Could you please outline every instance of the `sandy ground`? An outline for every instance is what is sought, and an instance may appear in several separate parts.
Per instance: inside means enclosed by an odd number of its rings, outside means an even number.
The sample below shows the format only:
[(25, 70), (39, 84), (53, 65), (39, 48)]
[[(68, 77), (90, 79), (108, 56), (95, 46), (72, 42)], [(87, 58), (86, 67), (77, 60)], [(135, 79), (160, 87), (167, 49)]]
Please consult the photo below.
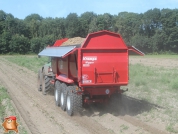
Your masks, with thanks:
[(76, 45), (81, 44), (82, 46), (82, 44), (85, 40), (85, 38), (77, 37), (73, 37), (75, 38), (71, 38), (66, 41), (65, 42), (61, 44), (61, 46), (65, 46)]
[(171, 68), (169, 69), (173, 68), (177, 68), (178, 66), (178, 59), (166, 58), (153, 58), (141, 56), (132, 56), (129, 58), (130, 64), (142, 64), (146, 66), (156, 67)]
[[(154, 126), (148, 123), (142, 121), (135, 117), (137, 115), (142, 113), (142, 112), (151, 110), (155, 106), (142, 101), (123, 95), (122, 98), (123, 105), (118, 108), (118, 100), (117, 98), (113, 100), (107, 105), (91, 105), (86, 108), (79, 114), (71, 117), (67, 115), (67, 113), (61, 110), (60, 107), (55, 106), (54, 97), (53, 93), (46, 95), (42, 95), (42, 93), (37, 90), (37, 74), (25, 68), (21, 67), (6, 60), (0, 55), (0, 81), (7, 89), (12, 99), (12, 100), (21, 116), (24, 120), (28, 128), (32, 134), (121, 134), (119, 133), (130, 134), (166, 134), (165, 128), (163, 128), (158, 125)], [(132, 63), (136, 63), (135, 59), (130, 59)]]

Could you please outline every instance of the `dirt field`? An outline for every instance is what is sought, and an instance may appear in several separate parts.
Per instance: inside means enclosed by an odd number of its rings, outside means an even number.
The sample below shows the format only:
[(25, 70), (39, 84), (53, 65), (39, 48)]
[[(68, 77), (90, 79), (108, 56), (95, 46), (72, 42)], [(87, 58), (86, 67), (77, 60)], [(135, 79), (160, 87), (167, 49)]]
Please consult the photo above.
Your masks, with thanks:
[[(153, 125), (138, 119), (135, 116), (145, 111), (151, 110), (155, 106), (142, 101), (123, 95), (122, 101), (125, 102), (121, 108), (117, 108), (117, 100), (113, 100), (110, 104), (106, 105), (92, 105), (86, 108), (78, 115), (71, 117), (67, 115), (67, 113), (61, 110), (60, 107), (55, 106), (54, 98), (53, 93), (44, 96), (42, 93), (37, 91), (37, 74), (25, 68), (16, 65), (6, 60), (0, 55), (0, 81), (7, 89), (11, 97), (19, 112), (24, 120), (28, 128), (32, 134), (118, 134), (122, 133), (129, 134), (165, 134), (167, 133), (164, 127), (161, 126), (161, 124)], [(173, 60), (171, 65), (166, 63), (171, 63), (167, 59), (160, 61), (159, 59), (155, 60), (140, 59), (134, 58), (130, 58), (131, 64), (140, 63), (150, 66), (157, 66), (159, 62), (159, 66), (172, 67), (172, 66), (176, 67), (178, 66), (178, 62)]]
[(177, 68), (178, 66), (178, 59), (174, 58), (176, 59), (170, 58), (157, 58), (149, 57), (147, 58), (139, 56), (132, 56), (134, 57), (130, 57), (130, 63), (133, 64), (138, 64), (136, 63), (142, 64), (146, 66), (156, 67), (171, 68), (169, 69), (173, 68)]

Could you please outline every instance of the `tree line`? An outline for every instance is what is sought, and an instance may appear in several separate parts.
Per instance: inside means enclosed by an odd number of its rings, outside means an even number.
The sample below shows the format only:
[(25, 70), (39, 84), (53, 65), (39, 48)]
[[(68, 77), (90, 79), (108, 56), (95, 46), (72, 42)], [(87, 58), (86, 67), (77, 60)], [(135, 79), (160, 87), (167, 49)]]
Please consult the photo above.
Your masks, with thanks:
[(88, 33), (89, 33), (101, 30), (107, 30), (118, 33), (122, 36), (124, 40), (127, 45), (132, 45), (136, 47), (142, 51), (146, 53), (158, 53), (170, 51), (171, 52), (178, 53), (178, 9), (159, 9), (155, 8), (149, 10), (144, 13), (121, 12), (116, 15), (112, 15), (108, 13), (100, 14), (99, 15), (92, 12), (85, 12), (79, 16), (75, 13), (71, 13), (65, 18), (53, 18), (49, 17), (45, 18), (42, 17), (38, 14), (34, 14), (28, 15), (25, 19), (21, 19), (15, 18), (12, 14), (6, 13), (2, 10), (0, 10), (0, 54), (18, 53), (22, 54), (31, 53), (37, 53), (41, 50), (48, 45), (52, 45), (58, 39), (64, 38), (81, 37), (86, 37)]

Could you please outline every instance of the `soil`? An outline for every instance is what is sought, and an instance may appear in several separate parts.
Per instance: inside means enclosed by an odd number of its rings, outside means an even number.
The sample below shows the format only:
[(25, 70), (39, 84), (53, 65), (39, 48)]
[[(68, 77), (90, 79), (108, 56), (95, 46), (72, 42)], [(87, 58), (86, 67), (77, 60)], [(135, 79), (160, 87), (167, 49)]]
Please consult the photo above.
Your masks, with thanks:
[(43, 94), (37, 90), (37, 74), (23, 67), (21, 67), (6, 60), (0, 55), (0, 81), (7, 89), (19, 113), (24, 120), (28, 128), (32, 134), (117, 134), (121, 133), (132, 134), (137, 134), (141, 133), (148, 134), (152, 133), (155, 134), (161, 133), (162, 134), (167, 134), (166, 130), (158, 124), (154, 127), (146, 122), (142, 121), (135, 117), (137, 115), (145, 111), (150, 111), (154, 106), (143, 101), (138, 100), (125, 95), (122, 96), (122, 101), (123, 103), (118, 105), (118, 98), (112, 99), (109, 104), (93, 104), (88, 106), (84, 108), (82, 112), (72, 117), (68, 116), (66, 112), (62, 111), (60, 107), (55, 106), (53, 91), (46, 95)]
[(75, 38), (71, 38), (66, 41), (60, 45), (63, 46), (76, 45), (80, 44), (81, 46), (85, 40), (85, 38), (77, 37), (73, 37)]
[(164, 58), (153, 58), (141, 56), (137, 57), (139, 56), (133, 56), (129, 58), (131, 64), (142, 64), (146, 66), (156, 67), (171, 68), (169, 69), (173, 68), (177, 68), (178, 66), (178, 59), (174, 59), (166, 58), (162, 59)]

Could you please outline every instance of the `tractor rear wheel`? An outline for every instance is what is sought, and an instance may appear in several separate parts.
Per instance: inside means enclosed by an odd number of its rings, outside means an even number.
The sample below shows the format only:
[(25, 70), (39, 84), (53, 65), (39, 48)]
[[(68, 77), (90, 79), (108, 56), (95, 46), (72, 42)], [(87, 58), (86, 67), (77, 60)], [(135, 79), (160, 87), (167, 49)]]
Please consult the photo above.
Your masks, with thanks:
[(55, 84), (55, 92), (54, 90), (55, 102), (56, 106), (60, 106), (60, 102), (61, 92), (60, 87), (61, 83), (58, 81), (56, 81)]
[(66, 108), (67, 114), (71, 116), (75, 113), (80, 111), (82, 107), (82, 95), (79, 95), (75, 93), (74, 92), (76, 88), (76, 86), (68, 86), (67, 89), (67, 94), (66, 99), (67, 97), (66, 101), (67, 99), (66, 104)]
[(42, 91), (42, 73), (40, 68), (38, 72), (38, 77), (37, 81), (38, 81), (37, 85), (38, 91)]
[(60, 87), (61, 91), (61, 95), (60, 99), (61, 97), (60, 104), (61, 108), (64, 112), (66, 109), (66, 100), (67, 102), (66, 98), (67, 100), (66, 94), (67, 96), (67, 89), (66, 91), (67, 85), (64, 83), (62, 83)]
[(51, 88), (50, 83), (51, 78), (47, 76), (45, 76), (43, 77), (42, 88), (42, 92), (45, 96), (46, 94), (50, 89)]

